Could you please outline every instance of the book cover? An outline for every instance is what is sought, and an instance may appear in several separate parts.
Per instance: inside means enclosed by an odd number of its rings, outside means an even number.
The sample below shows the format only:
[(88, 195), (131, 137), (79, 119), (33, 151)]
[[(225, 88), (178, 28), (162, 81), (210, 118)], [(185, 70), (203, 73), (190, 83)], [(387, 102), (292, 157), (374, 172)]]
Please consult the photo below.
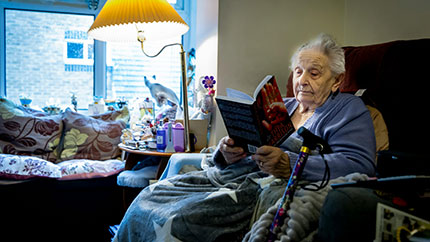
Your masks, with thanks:
[(292, 123), (282, 99), (275, 77), (270, 74), (263, 79), (255, 90), (253, 97), (234, 89), (227, 89), (227, 96), (218, 96), (215, 98), (229, 136), (234, 140), (236, 145), (243, 147), (247, 153), (255, 153), (257, 148), (264, 145), (277, 146), (281, 144), (285, 139), (295, 131)]

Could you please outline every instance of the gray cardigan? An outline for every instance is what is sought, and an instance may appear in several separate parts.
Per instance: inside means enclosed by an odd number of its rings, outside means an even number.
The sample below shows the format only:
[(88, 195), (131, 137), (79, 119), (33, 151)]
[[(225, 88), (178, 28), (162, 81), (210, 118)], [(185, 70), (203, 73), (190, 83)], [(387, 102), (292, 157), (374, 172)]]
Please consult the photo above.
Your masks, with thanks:
[[(330, 169), (331, 179), (346, 175), (355, 172), (366, 174), (369, 176), (374, 176), (375, 172), (376, 142), (372, 119), (368, 110), (360, 98), (350, 94), (345, 94), (339, 93), (338, 95), (329, 97), (324, 104), (316, 109), (314, 114), (307, 120), (303, 126), (316, 135), (327, 141), (334, 153), (323, 155)], [(320, 155), (311, 155), (308, 159), (302, 175), (302, 179), (312, 181), (322, 180), (321, 179), (325, 169), (325, 165)], [(299, 146), (296, 141), (302, 139), (297, 133), (293, 133), (281, 146), (289, 156), (292, 169), (298, 156)], [(290, 117), (299, 105), (295, 98), (291, 98), (284, 100)]]

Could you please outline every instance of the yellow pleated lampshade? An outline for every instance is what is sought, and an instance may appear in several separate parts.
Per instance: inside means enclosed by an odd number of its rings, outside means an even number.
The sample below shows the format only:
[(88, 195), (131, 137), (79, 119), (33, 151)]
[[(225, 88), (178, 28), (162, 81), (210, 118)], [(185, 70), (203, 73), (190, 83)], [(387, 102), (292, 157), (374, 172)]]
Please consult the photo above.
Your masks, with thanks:
[(165, 0), (108, 0), (93, 23), (88, 32), (89, 36), (101, 41), (124, 42), (137, 42), (137, 30), (143, 30), (145, 38), (149, 41), (170, 38), (181, 35), (187, 32), (189, 28), (185, 22), (170, 4)]

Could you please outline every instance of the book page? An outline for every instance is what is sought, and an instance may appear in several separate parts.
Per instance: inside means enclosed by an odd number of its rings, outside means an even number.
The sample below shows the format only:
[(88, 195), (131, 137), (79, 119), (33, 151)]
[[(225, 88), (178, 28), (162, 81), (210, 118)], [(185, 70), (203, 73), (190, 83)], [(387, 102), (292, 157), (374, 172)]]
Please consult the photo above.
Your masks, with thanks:
[(268, 82), (273, 78), (273, 75), (267, 75), (260, 83), (257, 87), (254, 92), (254, 96), (253, 96), (256, 101), (257, 97), (261, 90), (266, 84)]
[(235, 98), (240, 99), (248, 100), (250, 101), (254, 101), (252, 97), (245, 93), (231, 88), (226, 88), (227, 97)]

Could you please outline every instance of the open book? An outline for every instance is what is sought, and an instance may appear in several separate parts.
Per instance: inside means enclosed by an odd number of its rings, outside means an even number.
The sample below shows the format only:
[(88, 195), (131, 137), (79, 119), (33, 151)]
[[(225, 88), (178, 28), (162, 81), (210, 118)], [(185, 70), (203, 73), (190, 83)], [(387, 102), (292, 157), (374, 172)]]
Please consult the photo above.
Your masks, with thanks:
[(243, 147), (247, 153), (254, 153), (258, 147), (265, 145), (278, 146), (290, 135), (294, 132), (294, 128), (282, 99), (275, 77), (270, 74), (263, 79), (255, 90), (253, 97), (239, 91), (227, 88), (227, 96), (218, 96), (215, 98), (229, 136), (235, 141), (235, 145)]

